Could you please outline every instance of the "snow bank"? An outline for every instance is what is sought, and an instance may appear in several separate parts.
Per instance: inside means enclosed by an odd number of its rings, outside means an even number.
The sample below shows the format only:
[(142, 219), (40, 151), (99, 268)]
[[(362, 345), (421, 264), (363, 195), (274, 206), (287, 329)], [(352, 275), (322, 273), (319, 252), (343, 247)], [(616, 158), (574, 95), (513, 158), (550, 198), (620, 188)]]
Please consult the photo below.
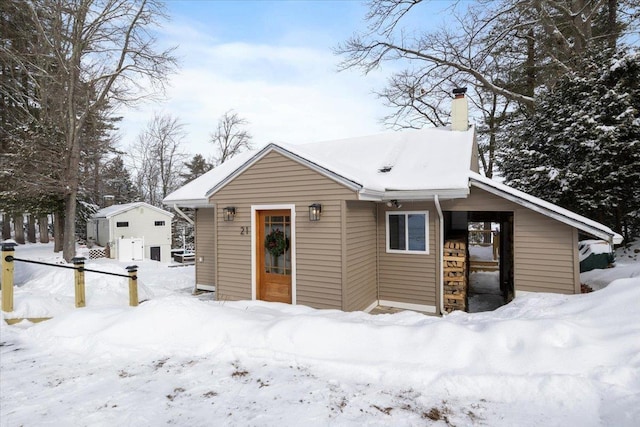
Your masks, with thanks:
[(147, 302), (136, 308), (75, 310), (32, 328), (25, 333), (35, 344), (94, 357), (107, 354), (127, 358), (132, 352), (144, 354), (165, 353), (197, 357), (209, 354), (225, 355), (227, 360), (248, 357), (308, 364), (327, 364), (346, 373), (359, 372), (371, 381), (401, 382), (408, 377), (429, 384), (445, 371), (452, 370), (471, 375), (580, 375), (590, 371), (611, 384), (640, 388), (640, 369), (620, 376), (621, 362), (636, 359), (636, 367), (640, 368), (640, 341), (630, 338), (640, 336), (640, 280), (626, 279), (615, 283), (598, 293), (569, 297), (541, 294), (519, 298), (510, 305), (493, 313), (471, 315), (460, 313), (441, 319), (416, 315), (404, 315), (400, 324), (394, 316), (372, 316), (367, 314), (317, 310), (258, 302), (205, 302), (184, 296), (170, 296)]
[[(470, 314), (457, 311), (441, 319), (410, 312), (374, 316), (361, 312), (346, 312), (255, 301), (215, 302), (190, 295), (191, 269), (151, 263), (141, 265), (140, 273), (149, 300), (134, 308), (126, 306), (128, 299), (117, 278), (97, 279), (87, 284), (87, 308), (74, 309), (66, 270), (53, 273), (26, 268), (16, 292), (26, 313), (39, 305), (57, 313), (52, 320), (35, 324), (25, 322), (11, 327), (0, 321), (0, 349), (2, 425), (40, 425), (54, 420), (61, 425), (264, 425), (268, 426), (383, 425), (451, 425), (534, 426), (543, 425), (635, 426), (640, 415), (640, 278), (618, 279), (600, 291), (582, 295), (526, 294), (495, 311)], [(113, 261), (92, 262), (98, 269), (123, 268)]]

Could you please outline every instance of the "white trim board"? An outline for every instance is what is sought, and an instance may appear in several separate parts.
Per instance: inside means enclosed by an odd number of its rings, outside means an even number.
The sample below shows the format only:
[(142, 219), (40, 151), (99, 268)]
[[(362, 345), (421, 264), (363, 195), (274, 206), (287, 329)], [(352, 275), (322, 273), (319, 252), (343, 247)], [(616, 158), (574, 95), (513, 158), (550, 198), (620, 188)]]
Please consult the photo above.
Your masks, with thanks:
[(380, 306), (385, 306), (402, 309), (410, 310), (415, 311), (419, 311), (433, 314), (437, 313), (435, 306), (426, 305), (409, 303), (400, 302), (385, 300), (379, 300), (378, 302)]
[(257, 268), (256, 237), (256, 215), (257, 211), (272, 210), (290, 210), (291, 214), (291, 242), (290, 246), (291, 250), (292, 275), (291, 279), (292, 283), (292, 305), (297, 305), (296, 264), (296, 208), (295, 204), (276, 204), (272, 205), (251, 205), (251, 284), (252, 300), (257, 300), (257, 281), (256, 272)]
[(364, 312), (369, 313), (374, 309), (379, 306), (379, 302), (380, 301), (376, 300), (369, 306), (363, 310)]
[(225, 177), (206, 193), (205, 197), (209, 198), (218, 192), (236, 177), (272, 152), (276, 152), (291, 160), (303, 165), (320, 174), (340, 184), (353, 191), (360, 191), (364, 186), (351, 179), (334, 172), (305, 158), (274, 143), (271, 143), (265, 147), (232, 172)]
[(536, 197), (496, 182), (484, 177), (483, 176), (470, 176), (471, 185), (503, 198), (541, 214), (549, 217), (602, 239), (618, 244), (622, 242), (622, 236), (605, 226), (587, 218)]

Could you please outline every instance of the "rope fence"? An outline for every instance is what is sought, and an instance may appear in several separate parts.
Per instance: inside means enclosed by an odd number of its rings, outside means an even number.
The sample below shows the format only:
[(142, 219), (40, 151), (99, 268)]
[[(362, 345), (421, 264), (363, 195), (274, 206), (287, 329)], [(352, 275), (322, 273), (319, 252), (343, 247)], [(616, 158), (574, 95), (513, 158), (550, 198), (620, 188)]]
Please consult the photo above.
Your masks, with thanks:
[(73, 266), (69, 265), (57, 264), (19, 258), (14, 257), (15, 249), (15, 243), (3, 243), (1, 250), (1, 277), (2, 289), (1, 289), (2, 301), (1, 310), (8, 313), (13, 311), (14, 307), (13, 289), (14, 287), (14, 262), (19, 262), (42, 265), (58, 268), (74, 269), (75, 273), (74, 275), (75, 297), (75, 304), (77, 308), (86, 306), (85, 285), (85, 280), (84, 276), (85, 272), (95, 273), (126, 278), (129, 280), (129, 306), (138, 306), (138, 300), (137, 273), (138, 267), (134, 265), (126, 267), (127, 274), (115, 273), (85, 268), (84, 264), (86, 259), (83, 257), (76, 257), (72, 259)]

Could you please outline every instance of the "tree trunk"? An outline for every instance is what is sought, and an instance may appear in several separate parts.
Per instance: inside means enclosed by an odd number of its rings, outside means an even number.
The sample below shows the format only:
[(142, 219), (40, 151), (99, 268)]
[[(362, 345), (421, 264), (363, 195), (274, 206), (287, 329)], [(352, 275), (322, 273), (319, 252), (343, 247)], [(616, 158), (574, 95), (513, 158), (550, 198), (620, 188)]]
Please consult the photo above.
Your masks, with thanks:
[(617, 14), (618, 0), (608, 0), (608, 24), (607, 26), (610, 32), (608, 35), (608, 43), (609, 47), (613, 52), (617, 46), (617, 42), (619, 35), (619, 27), (617, 21)]
[(13, 220), (14, 218), (14, 240), (19, 244), (25, 244), (24, 225), (24, 219), (22, 214), (15, 214)]
[(36, 243), (36, 234), (35, 217), (33, 214), (29, 214), (28, 217), (27, 238), (27, 240), (31, 243)]
[(11, 220), (9, 214), (3, 212), (2, 217), (2, 240), (7, 240), (11, 238)]
[(534, 97), (536, 84), (535, 44), (535, 38), (534, 29), (529, 29), (527, 36), (527, 57), (525, 66), (526, 68), (526, 94), (531, 97)]
[(43, 215), (38, 219), (39, 229), (40, 239), (40, 243), (49, 243), (48, 217), (47, 215)]
[(62, 213), (59, 211), (54, 213), (53, 217), (54, 229), (53, 233), (54, 237), (54, 252), (60, 252), (63, 248), (64, 234)]
[(77, 192), (73, 189), (69, 194), (65, 196), (64, 205), (65, 203), (64, 224), (63, 253), (63, 258), (69, 263), (75, 256), (76, 237), (75, 234), (76, 204)]

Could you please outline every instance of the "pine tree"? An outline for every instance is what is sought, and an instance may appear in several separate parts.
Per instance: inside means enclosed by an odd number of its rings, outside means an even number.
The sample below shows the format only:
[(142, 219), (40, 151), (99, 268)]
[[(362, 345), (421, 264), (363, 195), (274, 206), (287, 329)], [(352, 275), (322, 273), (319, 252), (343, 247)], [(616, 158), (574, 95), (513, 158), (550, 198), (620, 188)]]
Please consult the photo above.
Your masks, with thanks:
[(101, 192), (101, 198), (107, 195), (113, 195), (115, 204), (121, 204), (133, 202), (139, 199), (139, 194), (132, 180), (129, 172), (125, 167), (124, 162), (121, 156), (116, 157), (106, 162), (102, 168), (101, 179), (102, 183)]
[(180, 176), (183, 180), (184, 185), (185, 184), (202, 175), (212, 169), (213, 165), (205, 160), (205, 158), (200, 154), (196, 154), (190, 161), (185, 163), (185, 167), (189, 170), (185, 173), (181, 173)]
[(506, 149), (502, 154), (500, 167), (508, 183), (523, 190), (604, 223), (628, 238), (640, 234), (640, 88), (640, 50), (627, 53), (619, 53), (610, 58), (603, 52), (592, 56), (585, 60), (580, 72), (569, 73), (558, 81), (554, 90), (541, 93), (535, 111), (527, 121), (513, 127), (513, 134)]

